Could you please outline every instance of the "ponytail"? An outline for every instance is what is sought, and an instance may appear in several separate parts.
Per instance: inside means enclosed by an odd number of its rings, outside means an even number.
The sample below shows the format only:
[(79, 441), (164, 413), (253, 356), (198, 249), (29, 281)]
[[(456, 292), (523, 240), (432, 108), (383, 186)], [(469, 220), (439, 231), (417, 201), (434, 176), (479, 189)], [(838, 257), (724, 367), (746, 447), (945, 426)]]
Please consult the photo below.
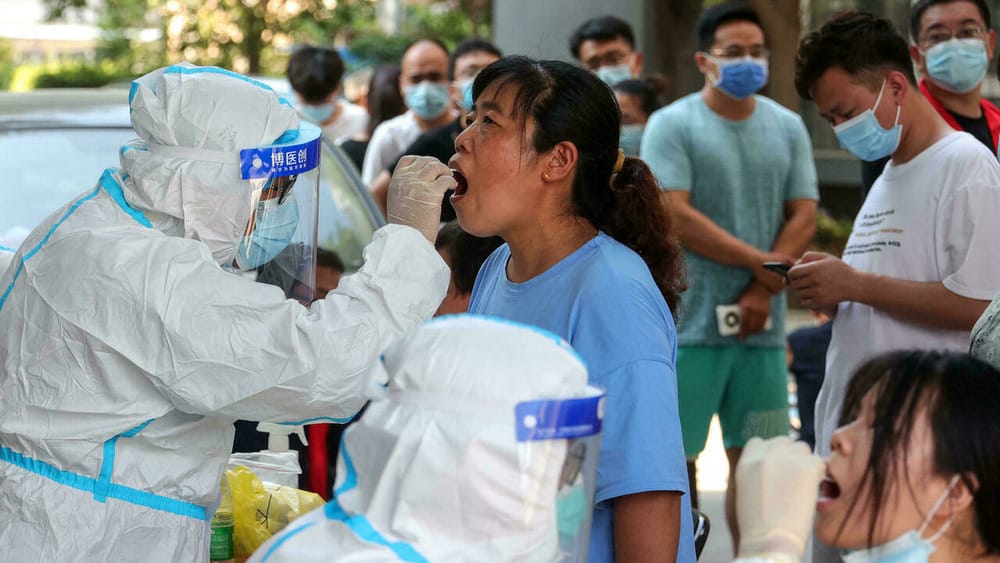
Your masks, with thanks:
[(678, 314), (680, 295), (686, 288), (683, 256), (680, 244), (673, 232), (671, 214), (664, 204), (657, 181), (644, 161), (637, 158), (626, 157), (619, 172), (612, 175), (610, 189), (612, 196), (610, 212), (583, 214), (593, 224), (640, 255), (647, 265), (662, 295), (676, 318)]

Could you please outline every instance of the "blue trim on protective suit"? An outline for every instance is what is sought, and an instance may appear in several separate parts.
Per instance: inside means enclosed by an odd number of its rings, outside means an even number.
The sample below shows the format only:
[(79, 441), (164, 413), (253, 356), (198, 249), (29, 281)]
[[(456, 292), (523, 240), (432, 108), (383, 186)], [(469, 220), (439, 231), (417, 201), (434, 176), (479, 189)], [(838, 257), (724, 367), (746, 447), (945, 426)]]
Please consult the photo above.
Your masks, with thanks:
[(148, 228), (152, 228), (152, 224), (143, 213), (131, 207), (125, 199), (123, 189), (113, 177), (114, 169), (108, 168), (103, 173), (99, 181), (99, 186), (105, 190), (118, 206), (138, 223), (143, 226)]
[(55, 231), (80, 205), (96, 196), (101, 191), (99, 186), (90, 193), (75, 202), (51, 228), (42, 240), (26, 254), (22, 256), (17, 268), (10, 283), (0, 298), (0, 309), (1, 311), (12, 290), (15, 282), (23, 270), (24, 263), (34, 255), (50, 238)]
[(298, 421), (286, 422), (281, 422), (275, 423), (281, 425), (294, 426), (298, 426), (322, 422), (329, 422), (339, 424), (346, 424), (352, 421), (356, 415), (344, 418), (336, 418), (324, 416), (310, 418)]
[(130, 115), (132, 111), (132, 104), (135, 96), (139, 88), (140, 83), (136, 80), (131, 83), (130, 88), (129, 96), (128, 101), (129, 99), (129, 103)]
[(0, 251), (4, 251), (14, 253), (16, 253), (16, 250), (5, 246), (4, 245), (0, 245)]
[[(195, 519), (207, 521), (208, 515), (205, 508), (195, 504), (150, 493), (118, 484), (111, 484), (108, 489), (107, 496), (114, 499), (145, 507)], [(0, 445), (0, 460), (11, 464), (50, 480), (56, 483), (83, 491), (93, 493), (97, 486), (97, 480), (86, 476), (59, 469), (48, 463), (28, 457)]]
[(356, 487), (357, 485), (357, 473), (350, 456), (346, 448), (346, 440), (342, 439), (339, 446), (339, 456), (344, 462), (346, 474), (343, 482), (341, 486), (333, 491), (334, 498)]
[(427, 559), (408, 543), (404, 542), (391, 542), (381, 535), (363, 515), (350, 516), (344, 511), (334, 498), (325, 506), (325, 513), (328, 518), (342, 522), (350, 528), (361, 540), (383, 546), (389, 549), (402, 561), (413, 563), (429, 563)]
[(117, 441), (122, 437), (130, 438), (136, 435), (155, 419), (149, 419), (143, 423), (125, 432), (115, 436), (108, 440), (103, 444), (102, 463), (93, 494), (96, 501), (105, 503), (112, 480)]
[(362, 540), (389, 548), (400, 560), (412, 563), (428, 563), (428, 560), (411, 545), (405, 542), (391, 542), (378, 532), (367, 518), (360, 514), (350, 517), (337, 502), (336, 497), (356, 487), (357, 483), (357, 473), (346, 447), (346, 441), (342, 440), (340, 447), (340, 458), (345, 462), (346, 476), (342, 485), (334, 491), (334, 499), (327, 503), (324, 508), (324, 512), (328, 519), (340, 521), (347, 526)]
[(265, 563), (277, 550), (281, 545), (293, 537), (313, 526), (317, 523), (315, 522), (309, 522), (289, 532), (288, 532), (273, 544), (269, 548), (261, 559), (261, 563)]

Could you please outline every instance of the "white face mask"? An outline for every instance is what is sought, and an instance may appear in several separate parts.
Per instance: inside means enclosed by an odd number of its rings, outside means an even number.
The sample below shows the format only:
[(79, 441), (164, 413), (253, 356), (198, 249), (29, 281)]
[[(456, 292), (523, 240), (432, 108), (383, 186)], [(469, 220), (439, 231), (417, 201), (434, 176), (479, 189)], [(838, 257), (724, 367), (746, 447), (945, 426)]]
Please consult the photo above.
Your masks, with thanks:
[(844, 563), (927, 563), (929, 556), (935, 549), (933, 543), (942, 536), (952, 523), (953, 516), (936, 532), (926, 539), (921, 536), (927, 528), (931, 519), (946, 499), (960, 477), (956, 475), (951, 479), (947, 488), (934, 504), (918, 530), (910, 530), (897, 538), (887, 543), (869, 548), (855, 551), (843, 556)]

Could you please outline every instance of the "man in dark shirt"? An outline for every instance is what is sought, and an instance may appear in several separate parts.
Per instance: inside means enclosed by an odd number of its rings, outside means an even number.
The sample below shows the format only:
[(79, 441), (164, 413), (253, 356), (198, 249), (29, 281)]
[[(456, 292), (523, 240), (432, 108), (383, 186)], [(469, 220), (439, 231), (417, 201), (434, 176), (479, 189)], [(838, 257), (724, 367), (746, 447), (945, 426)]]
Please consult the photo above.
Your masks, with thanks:
[[(449, 78), (452, 82), (450, 89), (453, 104), (458, 110), (459, 115), (456, 120), (448, 124), (432, 129), (422, 134), (406, 149), (397, 158), (388, 168), (377, 176), (371, 187), (373, 197), (384, 213), (388, 188), (393, 170), (402, 155), (433, 156), (446, 164), (455, 151), (454, 142), (459, 133), (463, 130), (466, 116), (471, 109), (471, 90), (472, 81), (481, 69), (502, 57), (501, 51), (489, 42), (480, 38), (471, 38), (459, 42), (451, 56), (449, 67)], [(445, 222), (457, 218), (449, 200), (452, 190), (446, 193), (442, 208), (441, 221)]]
[[(986, 0), (920, 0), (911, 7), (911, 56), (922, 77), (919, 86), (924, 96), (952, 128), (970, 133), (986, 145), (994, 155), (998, 155), (1000, 128), (1000, 109), (982, 97), (982, 83), (996, 47), (996, 31), (990, 28), (990, 13)], [(885, 167), (887, 159), (862, 163), (862, 198), (866, 196), (869, 189)]]

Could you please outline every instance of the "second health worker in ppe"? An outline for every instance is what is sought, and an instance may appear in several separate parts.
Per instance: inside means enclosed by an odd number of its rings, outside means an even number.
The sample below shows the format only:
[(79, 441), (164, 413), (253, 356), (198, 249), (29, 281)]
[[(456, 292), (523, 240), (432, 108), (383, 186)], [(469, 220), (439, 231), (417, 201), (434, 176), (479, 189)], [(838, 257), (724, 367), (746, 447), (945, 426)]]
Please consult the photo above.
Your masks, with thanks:
[[(268, 154), (289, 142), (305, 144), (295, 160), (315, 158), (308, 147), (318, 130), (301, 126), (294, 108), (265, 86), (221, 69), (174, 65), (135, 80), (129, 97), (132, 123), (141, 138), (122, 148), (120, 169), (108, 169), (96, 187), (54, 213), (30, 234), (0, 280), (0, 550), (9, 561), (207, 561), (209, 518), (218, 502), (220, 478), (231, 448), (235, 418), (286, 423), (320, 417), (348, 420), (362, 405), (365, 388), (386, 382), (375, 361), (385, 346), (436, 310), (448, 283), (447, 269), (432, 246), (442, 194), (455, 184), (444, 165), (408, 160), (397, 175), (410, 180), (392, 187), (389, 199), (390, 222), (405, 223), (383, 227), (365, 251), (365, 264), (358, 273), (344, 278), (336, 291), (306, 308), (277, 288), (234, 274), (268, 260), (288, 241), (294, 216), (308, 217), (308, 180), (273, 174), (263, 182), (253, 180), (254, 172), (275, 164), (245, 156)], [(270, 232), (265, 242), (253, 242), (265, 230)]]

